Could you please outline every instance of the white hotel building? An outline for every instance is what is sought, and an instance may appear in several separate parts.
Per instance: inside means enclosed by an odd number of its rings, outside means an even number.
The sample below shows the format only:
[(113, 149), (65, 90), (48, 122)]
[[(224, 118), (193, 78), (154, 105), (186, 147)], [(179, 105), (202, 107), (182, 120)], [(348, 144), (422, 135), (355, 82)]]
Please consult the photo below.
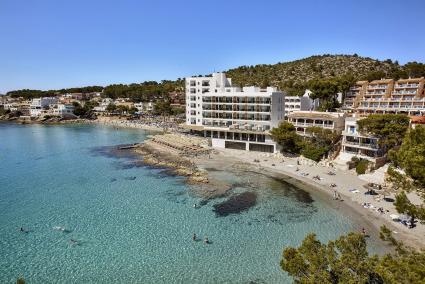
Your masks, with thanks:
[(265, 90), (258, 87), (247, 87), (241, 88), (232, 86), (231, 79), (226, 78), (225, 73), (213, 73), (212, 77), (190, 77), (186, 78), (186, 126), (196, 133), (202, 133), (204, 137), (210, 137), (212, 141), (212, 146), (219, 148), (229, 148), (253, 151), (272, 152), (278, 152), (277, 145), (270, 137), (269, 130), (278, 126), (280, 122), (284, 120), (284, 94), (273, 87), (267, 87)]

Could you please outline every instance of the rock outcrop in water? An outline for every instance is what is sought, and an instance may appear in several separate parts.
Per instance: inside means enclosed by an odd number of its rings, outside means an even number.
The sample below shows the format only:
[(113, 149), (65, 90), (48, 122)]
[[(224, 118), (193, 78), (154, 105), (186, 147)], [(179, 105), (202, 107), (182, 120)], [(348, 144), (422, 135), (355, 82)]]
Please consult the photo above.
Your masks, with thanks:
[(240, 194), (232, 196), (227, 200), (221, 203), (213, 205), (215, 214), (220, 217), (224, 216), (228, 216), (230, 214), (237, 214), (241, 212), (245, 211), (252, 207), (256, 205), (257, 199), (257, 194), (253, 192), (245, 192)]

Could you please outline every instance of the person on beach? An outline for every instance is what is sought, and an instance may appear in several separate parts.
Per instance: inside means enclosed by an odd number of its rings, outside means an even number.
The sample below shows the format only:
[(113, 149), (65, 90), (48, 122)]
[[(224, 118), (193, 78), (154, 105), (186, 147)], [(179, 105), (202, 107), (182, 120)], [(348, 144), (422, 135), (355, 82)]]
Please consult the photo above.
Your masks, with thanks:
[(362, 234), (365, 235), (366, 235), (366, 232), (365, 228), (362, 228)]

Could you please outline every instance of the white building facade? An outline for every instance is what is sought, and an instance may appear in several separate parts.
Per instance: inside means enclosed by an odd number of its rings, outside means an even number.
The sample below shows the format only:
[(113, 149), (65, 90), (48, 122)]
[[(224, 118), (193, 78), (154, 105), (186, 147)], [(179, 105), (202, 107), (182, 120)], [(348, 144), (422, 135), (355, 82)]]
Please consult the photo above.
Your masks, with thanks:
[(212, 77), (192, 77), (186, 78), (186, 123), (187, 127), (195, 131), (203, 133), (204, 137), (211, 137), (213, 147), (268, 152), (276, 152), (278, 147), (274, 141), (270, 138), (269, 130), (278, 126), (280, 122), (284, 120), (284, 94), (273, 87), (269, 87), (265, 89), (261, 89), (257, 87), (247, 87), (241, 88), (232, 86), (231, 79), (226, 78), (225, 73), (213, 73)]
[(114, 103), (114, 100), (110, 98), (103, 98), (99, 106), (94, 107), (93, 110), (97, 112), (105, 112), (107, 108), (110, 105), (108, 104)]
[(73, 112), (74, 112), (74, 106), (70, 104), (55, 104), (57, 105), (52, 105), (48, 112), (49, 115), (58, 116), (65, 118), (72, 118), (76, 117)]
[(312, 127), (318, 127), (331, 130), (336, 132), (341, 133), (344, 128), (345, 113), (330, 112), (306, 111), (296, 111), (289, 114), (288, 118), (288, 122), (294, 125), (297, 133), (303, 136), (308, 136), (307, 128)]
[(375, 137), (361, 133), (359, 131), (357, 121), (362, 118), (356, 117), (347, 117), (345, 120), (345, 127), (342, 133), (342, 145), (340, 153), (336, 160), (345, 165), (354, 157), (368, 160), (374, 164), (374, 166), (382, 166), (386, 162), (385, 153), (385, 149), (382, 148), (379, 143), (379, 139)]
[(30, 116), (33, 117), (37, 117), (41, 115), (43, 111), (43, 109), (47, 109), (51, 104), (57, 104), (58, 100), (58, 98), (54, 97), (43, 97), (39, 98), (36, 98), (32, 99), (30, 106)]
[(318, 99), (314, 100), (310, 97), (312, 93), (310, 90), (306, 90), (303, 96), (285, 96), (285, 117), (288, 117), (289, 114), (295, 111), (311, 111), (316, 109), (319, 105), (319, 101)]

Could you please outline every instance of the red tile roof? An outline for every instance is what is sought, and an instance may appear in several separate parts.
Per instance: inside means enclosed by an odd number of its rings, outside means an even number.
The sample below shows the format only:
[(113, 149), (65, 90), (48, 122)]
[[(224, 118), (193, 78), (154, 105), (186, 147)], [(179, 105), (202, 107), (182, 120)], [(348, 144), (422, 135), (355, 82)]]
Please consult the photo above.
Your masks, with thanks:
[(425, 116), (411, 116), (410, 119), (411, 119), (411, 123), (414, 124), (425, 124)]

